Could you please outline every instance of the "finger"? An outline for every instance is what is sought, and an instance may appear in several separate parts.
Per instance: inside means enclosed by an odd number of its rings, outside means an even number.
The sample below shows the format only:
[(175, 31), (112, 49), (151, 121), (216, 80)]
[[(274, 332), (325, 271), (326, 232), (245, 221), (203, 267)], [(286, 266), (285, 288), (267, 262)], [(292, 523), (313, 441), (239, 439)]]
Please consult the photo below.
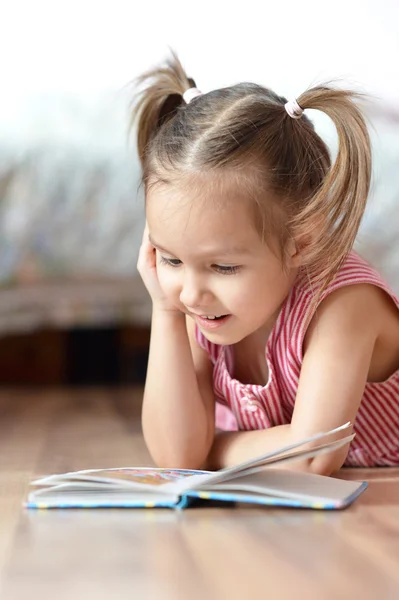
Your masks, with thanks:
[(150, 267), (156, 267), (156, 251), (148, 239), (144, 240), (139, 250), (138, 259), (138, 266), (145, 268), (146, 265)]

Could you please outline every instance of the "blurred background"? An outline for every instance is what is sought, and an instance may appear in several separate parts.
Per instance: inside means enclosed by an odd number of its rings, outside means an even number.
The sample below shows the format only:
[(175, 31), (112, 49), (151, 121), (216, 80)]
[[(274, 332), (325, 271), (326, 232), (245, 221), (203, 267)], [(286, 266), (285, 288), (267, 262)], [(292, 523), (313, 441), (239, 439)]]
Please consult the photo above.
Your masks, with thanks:
[[(0, 384), (47, 384), (80, 385), (142, 382), (145, 375), (149, 335), (150, 302), (135, 269), (144, 220), (139, 164), (133, 142), (127, 136), (132, 78), (166, 58), (169, 46), (177, 51), (186, 69), (203, 92), (247, 80), (263, 84), (288, 97), (296, 97), (311, 84), (332, 80), (371, 95), (366, 109), (371, 128), (374, 156), (373, 189), (356, 248), (386, 276), (390, 284), (399, 294), (399, 4), (394, 0), (336, 0), (332, 3), (313, 0), (275, 2), (248, 0), (243, 4), (224, 0), (167, 3), (156, 0), (137, 2), (115, 0), (43, 1), (0, 0), (1, 30), (0, 57)], [(335, 135), (327, 119), (316, 113), (311, 116), (318, 130), (334, 151)]]

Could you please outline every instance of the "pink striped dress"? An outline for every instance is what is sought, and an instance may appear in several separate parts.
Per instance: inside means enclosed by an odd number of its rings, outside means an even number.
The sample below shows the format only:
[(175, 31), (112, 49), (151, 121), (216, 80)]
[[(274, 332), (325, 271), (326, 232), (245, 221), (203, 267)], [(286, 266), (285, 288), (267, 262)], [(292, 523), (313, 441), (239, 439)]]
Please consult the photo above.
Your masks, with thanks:
[[(197, 343), (207, 351), (214, 365), (213, 374), (214, 391), (216, 400), (216, 427), (227, 430), (256, 430), (291, 423), (303, 357), (302, 348), (307, 327), (313, 314), (311, 305), (312, 291), (307, 277), (299, 278), (287, 297), (268, 340), (265, 353), (269, 371), (269, 380), (266, 386), (251, 384), (243, 384), (229, 375), (233, 372), (233, 347), (214, 344), (208, 341), (197, 327), (196, 333)], [(354, 427), (356, 435), (351, 445), (345, 464), (347, 466), (388, 466), (399, 465), (399, 369), (382, 383), (367, 383)], [(373, 284), (385, 290), (392, 298), (399, 310), (399, 300), (374, 269), (352, 251), (333, 282), (324, 293), (321, 300), (330, 293), (344, 286), (362, 283)]]

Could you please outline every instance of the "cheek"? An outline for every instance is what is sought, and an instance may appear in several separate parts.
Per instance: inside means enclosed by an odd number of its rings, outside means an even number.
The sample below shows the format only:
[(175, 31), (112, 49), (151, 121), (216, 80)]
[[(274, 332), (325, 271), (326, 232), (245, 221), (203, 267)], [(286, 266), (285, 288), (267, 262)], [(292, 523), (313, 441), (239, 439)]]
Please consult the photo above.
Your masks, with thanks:
[(171, 268), (163, 265), (158, 265), (157, 268), (158, 280), (161, 287), (163, 291), (166, 295), (170, 297), (178, 295), (180, 286), (179, 281), (179, 277), (177, 273)]
[(254, 298), (256, 298), (256, 293), (254, 293), (254, 282), (247, 277), (243, 277), (238, 274), (236, 275), (221, 276), (217, 283), (214, 290), (217, 296), (219, 296), (234, 312), (247, 311), (249, 306), (254, 305)]
[(225, 288), (225, 296), (227, 296), (230, 307), (236, 312), (242, 312), (251, 315), (268, 314), (271, 310), (275, 310), (275, 305), (279, 303), (281, 294), (281, 281), (273, 277), (269, 280), (264, 274), (264, 272), (250, 272), (243, 277), (237, 276), (231, 276), (231, 280)]

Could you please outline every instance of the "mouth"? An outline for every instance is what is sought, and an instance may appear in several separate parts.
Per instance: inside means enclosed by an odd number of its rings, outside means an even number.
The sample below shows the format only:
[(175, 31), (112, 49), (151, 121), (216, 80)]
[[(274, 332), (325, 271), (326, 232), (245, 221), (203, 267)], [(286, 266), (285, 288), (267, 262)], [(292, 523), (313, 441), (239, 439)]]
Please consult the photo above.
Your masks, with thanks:
[(229, 319), (233, 315), (227, 314), (218, 316), (214, 315), (199, 315), (193, 314), (194, 319), (199, 326), (205, 329), (215, 329), (225, 324)]

